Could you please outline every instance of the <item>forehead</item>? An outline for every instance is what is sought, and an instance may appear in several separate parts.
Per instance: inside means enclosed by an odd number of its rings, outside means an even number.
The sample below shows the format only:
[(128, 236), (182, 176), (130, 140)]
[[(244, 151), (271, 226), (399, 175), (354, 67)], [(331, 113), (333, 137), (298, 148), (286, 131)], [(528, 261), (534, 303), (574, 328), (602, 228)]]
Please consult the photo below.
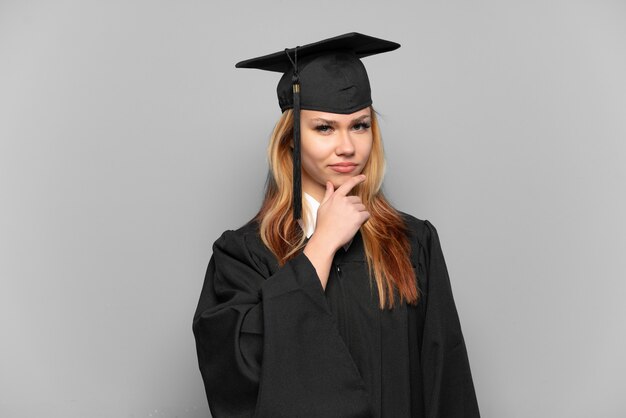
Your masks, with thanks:
[(367, 107), (356, 112), (349, 114), (343, 114), (326, 112), (310, 110), (305, 109), (301, 110), (301, 117), (308, 119), (322, 119), (328, 121), (345, 122), (349, 122), (355, 119), (361, 118), (367, 116), (371, 116), (371, 111), (369, 107)]

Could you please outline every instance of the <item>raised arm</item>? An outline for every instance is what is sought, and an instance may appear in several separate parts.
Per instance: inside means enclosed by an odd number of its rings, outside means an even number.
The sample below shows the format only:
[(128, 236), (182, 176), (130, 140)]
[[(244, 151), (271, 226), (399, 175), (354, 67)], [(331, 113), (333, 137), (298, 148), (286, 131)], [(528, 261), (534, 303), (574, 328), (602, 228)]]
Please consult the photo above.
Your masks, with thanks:
[(194, 317), (193, 326), (200, 369), (205, 386), (208, 401), (213, 417), (315, 417), (330, 416), (353, 417), (371, 417), (370, 406), (362, 379), (336, 327), (314, 266), (303, 252), (270, 275), (259, 265), (250, 251), (245, 235), (236, 231), (226, 231), (214, 244), (201, 295)]

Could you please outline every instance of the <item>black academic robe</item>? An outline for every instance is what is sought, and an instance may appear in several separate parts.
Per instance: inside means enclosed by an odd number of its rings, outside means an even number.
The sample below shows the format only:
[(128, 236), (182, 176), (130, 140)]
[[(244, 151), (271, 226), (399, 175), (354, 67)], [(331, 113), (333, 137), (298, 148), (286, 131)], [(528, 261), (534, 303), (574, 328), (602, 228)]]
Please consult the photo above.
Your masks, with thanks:
[(361, 234), (357, 232), (347, 250), (340, 248), (335, 254), (326, 289), (322, 287), (314, 266), (302, 251), (280, 268), (276, 259), (260, 239), (257, 224), (251, 222), (236, 230), (226, 230), (215, 242), (193, 323), (200, 369), (212, 417), (301, 418), (405, 418), (471, 418), (480, 416), (466, 348), (437, 231), (431, 223), (400, 212), (409, 226), (412, 262), (423, 297), (417, 306), (399, 304), (392, 310), (381, 311), (378, 307), (378, 295), (375, 284), (370, 287)]

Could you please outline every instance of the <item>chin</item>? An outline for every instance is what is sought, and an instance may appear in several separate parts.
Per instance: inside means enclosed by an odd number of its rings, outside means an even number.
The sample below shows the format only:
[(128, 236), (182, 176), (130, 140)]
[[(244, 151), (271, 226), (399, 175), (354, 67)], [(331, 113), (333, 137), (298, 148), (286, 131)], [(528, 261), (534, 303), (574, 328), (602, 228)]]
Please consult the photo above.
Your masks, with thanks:
[(335, 188), (335, 189), (344, 184), (344, 183), (350, 178), (341, 176), (335, 179), (330, 179), (330, 180), (333, 184)]

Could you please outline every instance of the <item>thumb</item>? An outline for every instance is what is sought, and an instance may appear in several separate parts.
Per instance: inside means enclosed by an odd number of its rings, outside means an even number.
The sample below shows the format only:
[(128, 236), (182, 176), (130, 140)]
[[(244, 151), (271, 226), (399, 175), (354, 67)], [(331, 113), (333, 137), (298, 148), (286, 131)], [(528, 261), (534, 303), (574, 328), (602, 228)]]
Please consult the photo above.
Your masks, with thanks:
[(321, 203), (322, 204), (326, 202), (334, 192), (334, 188), (332, 182), (328, 181), (326, 183), (326, 189), (325, 194)]

